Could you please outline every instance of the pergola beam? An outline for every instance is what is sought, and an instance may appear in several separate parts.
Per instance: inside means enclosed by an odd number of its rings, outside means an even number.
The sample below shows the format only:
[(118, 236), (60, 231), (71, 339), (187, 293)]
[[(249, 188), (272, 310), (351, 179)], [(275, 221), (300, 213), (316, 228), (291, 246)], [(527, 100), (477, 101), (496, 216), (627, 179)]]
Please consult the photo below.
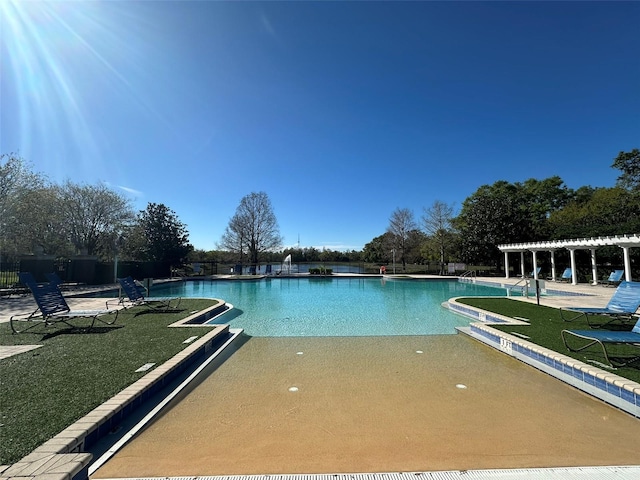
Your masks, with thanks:
[(551, 251), (551, 279), (556, 280), (555, 250), (562, 248), (569, 250), (570, 254), (572, 274), (572, 284), (577, 285), (577, 271), (575, 261), (575, 250), (591, 250), (591, 265), (593, 281), (593, 285), (597, 284), (596, 248), (604, 246), (618, 246), (623, 249), (625, 276), (625, 281), (631, 281), (631, 266), (629, 250), (634, 247), (640, 247), (640, 234), (625, 234), (625, 235), (602, 237), (536, 242), (514, 244), (498, 245), (499, 249), (504, 253), (505, 261), (506, 278), (509, 278), (509, 268), (508, 253), (520, 253), (521, 274), (525, 277), (525, 270), (524, 253), (528, 251), (532, 252), (534, 278), (537, 278), (537, 251)]

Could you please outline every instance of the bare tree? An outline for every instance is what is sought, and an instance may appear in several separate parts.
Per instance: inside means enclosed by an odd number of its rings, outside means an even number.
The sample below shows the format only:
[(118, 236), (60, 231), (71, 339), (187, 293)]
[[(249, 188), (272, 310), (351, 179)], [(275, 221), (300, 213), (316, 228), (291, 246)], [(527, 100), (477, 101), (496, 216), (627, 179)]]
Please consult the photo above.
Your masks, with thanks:
[(60, 206), (64, 220), (63, 226), (68, 239), (75, 247), (79, 253), (91, 255), (102, 253), (108, 254), (113, 248), (113, 239), (126, 225), (130, 224), (134, 217), (133, 211), (128, 200), (120, 194), (109, 189), (103, 185), (94, 186), (77, 184), (67, 181), (63, 186), (59, 187)]
[(220, 243), (220, 248), (239, 253), (240, 262), (245, 251), (249, 254), (249, 264), (257, 264), (261, 253), (279, 249), (283, 243), (279, 231), (279, 227), (270, 200), (265, 192), (254, 192), (243, 197), (234, 215), (225, 230)]
[(412, 211), (406, 208), (398, 208), (391, 214), (390, 223), (386, 231), (393, 236), (394, 248), (394, 252), (399, 250), (403, 271), (406, 271), (406, 258), (405, 253), (408, 247), (409, 236), (411, 231), (417, 229)]
[(452, 227), (453, 207), (438, 200), (436, 200), (430, 208), (425, 208), (422, 218), (423, 227), (425, 232), (436, 245), (439, 253), (440, 271), (440, 275), (444, 274), (445, 257), (447, 244), (451, 237)]

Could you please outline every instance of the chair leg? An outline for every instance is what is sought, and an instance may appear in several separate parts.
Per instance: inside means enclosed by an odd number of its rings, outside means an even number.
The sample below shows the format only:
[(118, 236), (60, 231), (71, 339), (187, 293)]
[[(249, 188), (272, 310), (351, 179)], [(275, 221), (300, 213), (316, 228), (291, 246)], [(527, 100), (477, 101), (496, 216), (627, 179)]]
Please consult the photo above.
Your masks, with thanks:
[[(599, 344), (603, 352), (604, 357), (609, 365), (613, 368), (615, 367), (610, 358), (606, 349), (605, 345), (600, 340), (581, 336), (574, 333), (568, 330), (564, 330), (560, 333), (564, 344), (567, 349), (572, 352), (579, 352), (584, 350), (594, 345)], [(588, 343), (578, 348), (571, 347), (568, 343), (565, 334), (567, 334), (579, 338), (581, 338), (588, 341)]]
[[(571, 322), (583, 316), (587, 317), (587, 322), (588, 320), (588, 316), (583, 312), (577, 312), (570, 310), (564, 310), (560, 307), (560, 314), (563, 321), (567, 322)], [(575, 316), (570, 317), (570, 318), (565, 316), (565, 313), (562, 312), (568, 312), (575, 313)]]
[[(118, 309), (114, 309), (105, 315), (101, 314), (100, 315), (96, 315), (96, 320), (97, 320), (107, 325), (112, 325), (116, 323), (120, 310)], [(114, 316), (113, 320), (110, 321), (104, 320), (101, 317), (103, 316)]]

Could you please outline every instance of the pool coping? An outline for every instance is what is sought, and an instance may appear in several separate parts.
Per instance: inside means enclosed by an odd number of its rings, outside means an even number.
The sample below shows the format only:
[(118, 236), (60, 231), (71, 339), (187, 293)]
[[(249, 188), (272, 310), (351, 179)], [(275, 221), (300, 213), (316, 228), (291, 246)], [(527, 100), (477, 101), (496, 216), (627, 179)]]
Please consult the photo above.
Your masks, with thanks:
[(640, 419), (640, 384), (603, 369), (540, 346), (517, 336), (492, 328), (491, 324), (527, 324), (512, 318), (497, 314), (456, 302), (458, 298), (452, 298), (447, 302), (447, 308), (454, 312), (476, 320), (467, 327), (456, 327), (457, 332), (465, 334), (554, 377), (582, 391), (630, 414)]
[(171, 326), (204, 327), (211, 328), (200, 338), (196, 339), (184, 349), (103, 403), (38, 447), (16, 463), (9, 465), (0, 465), (0, 480), (84, 480), (89, 478), (88, 471), (94, 456), (85, 450), (95, 443), (148, 399), (172, 381), (181, 373), (204, 357), (209, 358), (220, 355), (222, 351), (240, 336), (242, 329), (230, 329), (228, 324), (208, 325), (203, 323), (184, 325), (180, 323), (202, 317), (206, 321), (221, 315), (228, 311), (219, 312), (220, 303), (193, 314), (180, 322), (176, 322)]

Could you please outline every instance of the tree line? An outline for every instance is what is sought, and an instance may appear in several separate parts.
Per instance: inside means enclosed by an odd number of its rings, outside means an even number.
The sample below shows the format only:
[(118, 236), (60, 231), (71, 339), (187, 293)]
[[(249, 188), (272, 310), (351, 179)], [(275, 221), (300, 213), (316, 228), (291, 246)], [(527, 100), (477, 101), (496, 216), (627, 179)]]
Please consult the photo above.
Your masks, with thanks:
[(189, 242), (187, 229), (174, 212), (163, 204), (149, 203), (144, 211), (135, 212), (129, 199), (103, 184), (93, 185), (81, 184), (68, 180), (62, 184), (55, 184), (41, 174), (34, 172), (29, 164), (17, 154), (1, 154), (0, 159), (0, 256), (3, 261), (15, 261), (20, 255), (33, 254), (43, 254), (61, 258), (83, 255), (95, 256), (103, 260), (112, 260), (116, 255), (123, 260), (160, 261), (178, 264), (184, 261), (193, 249)]
[[(584, 186), (574, 190), (568, 187), (558, 175), (541, 180), (532, 178), (525, 181), (513, 183), (501, 180), (489, 185), (483, 185), (463, 201), (459, 214), (453, 216), (454, 207), (436, 200), (430, 208), (424, 208), (420, 224), (416, 222), (413, 213), (409, 209), (399, 208), (392, 213), (387, 231), (364, 246), (363, 260), (373, 262), (389, 262), (392, 253), (398, 256), (403, 268), (408, 263), (439, 262), (442, 269), (447, 262), (460, 262), (476, 265), (500, 267), (504, 257), (497, 247), (501, 244), (507, 244), (631, 234), (640, 232), (640, 150), (634, 149), (629, 152), (620, 152), (610, 167), (621, 171), (614, 187)], [(620, 264), (622, 253), (616, 246), (599, 249), (599, 260), (604, 263)], [(568, 252), (559, 251), (560, 262)], [(631, 255), (640, 258), (640, 253), (634, 251)], [(583, 256), (587, 252), (576, 252)]]
[[(438, 200), (423, 208), (419, 220), (409, 208), (397, 208), (391, 213), (386, 231), (366, 244), (362, 251), (336, 251), (311, 247), (283, 249), (277, 219), (266, 192), (253, 192), (242, 198), (214, 251), (195, 250), (189, 242), (187, 228), (172, 210), (163, 204), (149, 203), (144, 211), (134, 212), (127, 198), (105, 185), (78, 184), (71, 181), (58, 185), (32, 170), (28, 163), (16, 154), (0, 155), (0, 255), (5, 259), (31, 253), (43, 253), (59, 257), (83, 254), (110, 260), (117, 256), (123, 260), (160, 261), (174, 265), (204, 261), (251, 264), (281, 261), (288, 254), (294, 262), (362, 262), (389, 264), (394, 259), (404, 271), (408, 264), (438, 263), (443, 274), (446, 263), (455, 262), (498, 267), (504, 258), (497, 246), (503, 244), (602, 236), (640, 232), (640, 150), (634, 149), (628, 152), (620, 152), (610, 167), (621, 171), (614, 186), (569, 188), (559, 176), (511, 183), (501, 179), (490, 185), (483, 185), (463, 201), (459, 212), (454, 216), (454, 206)], [(620, 256), (619, 248), (599, 249), (599, 259), (616, 263)]]

